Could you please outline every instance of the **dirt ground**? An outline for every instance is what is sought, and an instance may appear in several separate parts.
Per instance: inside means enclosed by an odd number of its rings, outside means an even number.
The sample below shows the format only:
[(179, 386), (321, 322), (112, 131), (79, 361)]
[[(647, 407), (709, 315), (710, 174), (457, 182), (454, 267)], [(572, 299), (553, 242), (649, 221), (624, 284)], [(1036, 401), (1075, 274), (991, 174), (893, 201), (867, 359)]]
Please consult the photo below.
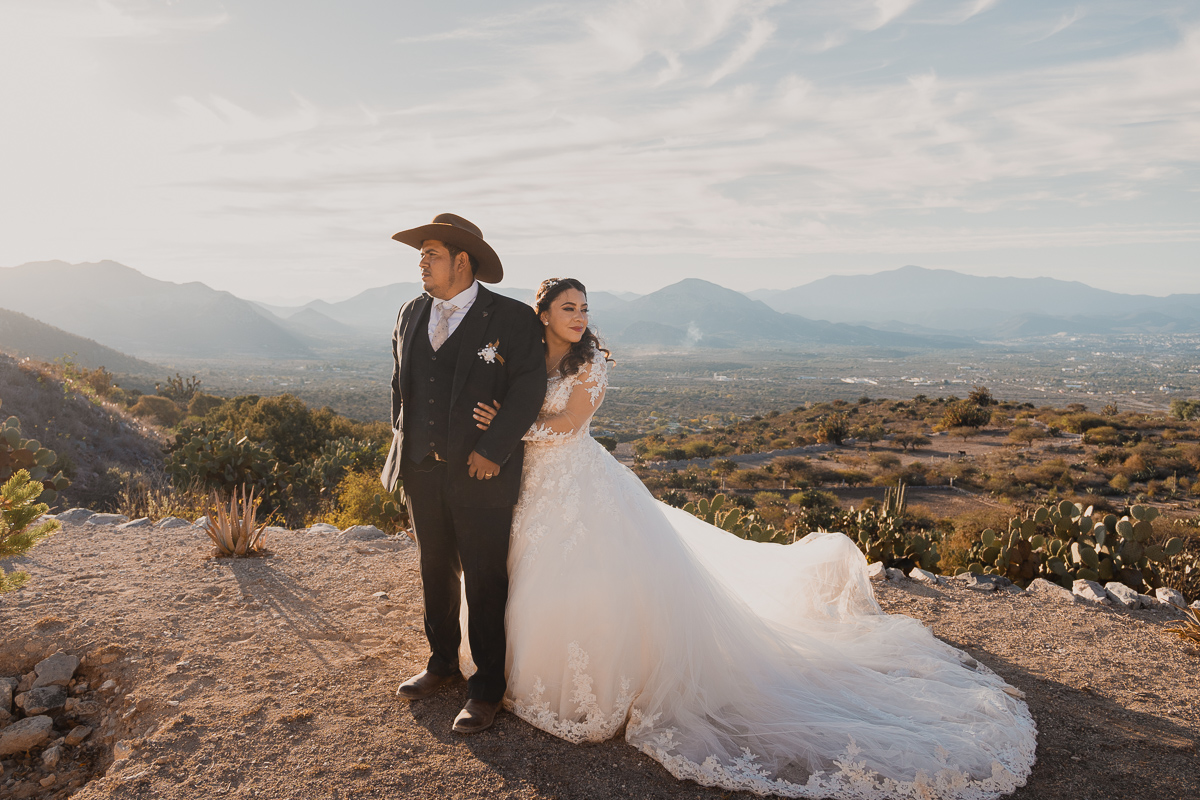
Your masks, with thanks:
[[(0, 760), (0, 798), (161, 798), (251, 797), (320, 799), (377, 798), (727, 798), (739, 796), (680, 782), (619, 739), (595, 746), (571, 746), (503, 713), (493, 729), (470, 738), (455, 735), (449, 725), (465, 697), (462, 688), (411, 705), (392, 696), (397, 682), (422, 668), (426, 656), (414, 549), (406, 539), (348, 543), (336, 534), (275, 532), (266, 558), (211, 559), (209, 540), (193, 528), (124, 530), (73, 524), (27, 556), (6, 564), (32, 573), (27, 588), (0, 597), (0, 676), (18, 677), (59, 649), (85, 658), (76, 676), (82, 709), (57, 720), (59, 737), (79, 722), (95, 727), (92, 737), (67, 751), (55, 770), (43, 769), (39, 753)], [(1200, 652), (1164, 631), (1168, 612), (1116, 610), (1026, 595), (985, 594), (956, 586), (933, 588), (907, 582), (877, 586), (885, 609), (917, 617), (1024, 691), (1039, 727), (1038, 762), (1028, 785), (1013, 796), (1022, 799), (1195, 798), (1200, 792), (1196, 744), (1200, 731)]]

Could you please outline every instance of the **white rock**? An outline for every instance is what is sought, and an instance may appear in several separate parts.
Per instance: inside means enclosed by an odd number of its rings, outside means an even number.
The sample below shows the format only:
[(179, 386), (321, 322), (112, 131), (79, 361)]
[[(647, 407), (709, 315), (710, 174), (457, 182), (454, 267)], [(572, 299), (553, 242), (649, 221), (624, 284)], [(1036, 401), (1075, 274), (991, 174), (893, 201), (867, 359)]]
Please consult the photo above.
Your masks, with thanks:
[(59, 521), (66, 523), (80, 523), (95, 515), (95, 512), (82, 508), (74, 508), (58, 514), (55, 518)]
[(1173, 604), (1182, 608), (1187, 606), (1186, 600), (1182, 594), (1175, 589), (1168, 587), (1160, 587), (1155, 590), (1155, 596), (1162, 604)]
[(38, 663), (33, 670), (37, 676), (32, 687), (36, 688), (55, 685), (64, 686), (68, 685), (80, 663), (80, 658), (60, 651)]
[(116, 526), (116, 530), (126, 530), (137, 529), (150, 526), (151, 522), (148, 517), (143, 517), (120, 524)]
[(1157, 598), (1146, 594), (1138, 594), (1138, 599), (1141, 607), (1146, 609), (1155, 610), (1163, 608), (1164, 604), (1160, 602)]
[(154, 526), (161, 529), (172, 529), (184, 527), (191, 527), (191, 523), (185, 520), (175, 517), (167, 517), (158, 521)]
[(1099, 604), (1106, 605), (1112, 605), (1113, 601), (1109, 596), (1105, 588), (1097, 582), (1083, 579), (1074, 580), (1073, 587), (1073, 593), (1077, 596), (1085, 600)]
[(378, 591), (371, 595), (373, 599), (378, 600), (386, 600), (390, 599), (388, 594), (382, 591)]
[(1069, 602), (1080, 602), (1080, 599), (1072, 592), (1043, 578), (1036, 578), (1029, 585), (1026, 591), (1031, 594), (1062, 600)]
[(113, 747), (113, 754), (115, 762), (129, 758), (133, 752), (133, 747), (131, 743), (126, 741), (117, 741)]
[(315, 534), (324, 535), (341, 533), (341, 530), (332, 524), (320, 522), (322, 523), (316, 523), (308, 527), (306, 531), (310, 534)]
[(935, 574), (918, 567), (914, 567), (908, 576), (910, 578), (917, 582), (931, 584), (937, 584), (938, 580)]
[(129, 521), (129, 517), (121, 514), (111, 514), (105, 513), (103, 514), (95, 514), (87, 518), (86, 524), (99, 526), (116, 525), (125, 523)]
[(901, 569), (893, 568), (887, 568), (886, 571), (887, 579), (894, 582), (902, 580), (905, 576)]
[(1112, 581), (1107, 583), (1104, 588), (1110, 598), (1117, 604), (1122, 605), (1130, 609), (1138, 609), (1141, 605), (1137, 591), (1119, 582)]
[(16, 722), (0, 731), (0, 757), (11, 755), (15, 753), (28, 751), (49, 741), (53, 727), (53, 720), (48, 716), (31, 716)]
[(355, 525), (342, 532), (342, 539), (349, 541), (367, 541), (387, 538), (387, 534), (383, 531), (372, 525)]
[(56, 745), (45, 749), (41, 755), (41, 759), (46, 768), (52, 769), (58, 764), (62, 756), (62, 747)]
[(102, 684), (99, 689), (101, 691), (109, 691), (113, 689), (117, 686), (115, 680), (109, 679)]
[(1196, 600), (1188, 607), (1195, 609), (1200, 609), (1200, 600)]
[(198, 518), (192, 523), (195, 527), (203, 529), (207, 527), (210, 523), (210, 519), (207, 515), (203, 515)]
[(886, 570), (883, 562), (875, 562), (868, 565), (867, 570), (868, 578), (873, 581), (883, 581), (887, 579)]
[(1025, 594), (1025, 590), (1015, 584), (1009, 584), (1002, 587), (1001, 591), (1014, 595), (1020, 595)]

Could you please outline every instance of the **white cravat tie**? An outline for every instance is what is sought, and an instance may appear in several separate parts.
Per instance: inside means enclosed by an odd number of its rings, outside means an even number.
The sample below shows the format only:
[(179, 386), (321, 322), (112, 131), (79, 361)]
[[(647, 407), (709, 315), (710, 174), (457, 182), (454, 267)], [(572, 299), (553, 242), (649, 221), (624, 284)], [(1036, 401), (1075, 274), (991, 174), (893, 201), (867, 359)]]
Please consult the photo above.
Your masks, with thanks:
[(447, 302), (442, 302), (438, 304), (440, 314), (431, 341), (431, 346), (435, 352), (441, 347), (449, 336), (449, 323), (452, 316), (459, 308)]

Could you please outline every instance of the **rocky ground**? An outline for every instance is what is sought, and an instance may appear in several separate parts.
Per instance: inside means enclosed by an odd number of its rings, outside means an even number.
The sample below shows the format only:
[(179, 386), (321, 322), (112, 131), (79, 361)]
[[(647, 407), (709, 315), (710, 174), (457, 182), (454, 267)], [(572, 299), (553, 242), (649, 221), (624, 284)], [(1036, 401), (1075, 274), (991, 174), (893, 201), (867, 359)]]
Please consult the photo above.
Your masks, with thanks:
[[(0, 597), (0, 678), (10, 677), (21, 703), (0, 724), (0, 780), (0, 797), (9, 798), (442, 798), (723, 798), (736, 796), (678, 781), (619, 739), (597, 746), (571, 746), (502, 713), (494, 729), (473, 737), (455, 736), (449, 726), (464, 698), (461, 688), (412, 705), (393, 697), (394, 686), (426, 660), (414, 550), (406, 538), (359, 538), (326, 528), (271, 532), (265, 558), (211, 559), (208, 539), (193, 526), (122, 525), (103, 517), (66, 522), (63, 532), (6, 567), (24, 568), (33, 577), (24, 589)], [(906, 580), (877, 583), (879, 599), (889, 612), (913, 615), (1026, 692), (1040, 731), (1036, 771), (1016, 798), (1196, 798), (1200, 781), (1196, 744), (1200, 731), (1200, 651), (1166, 630), (1174, 612), (1099, 605), (1045, 592), (1012, 593)], [(0, 679), (0, 708), (9, 684)]]

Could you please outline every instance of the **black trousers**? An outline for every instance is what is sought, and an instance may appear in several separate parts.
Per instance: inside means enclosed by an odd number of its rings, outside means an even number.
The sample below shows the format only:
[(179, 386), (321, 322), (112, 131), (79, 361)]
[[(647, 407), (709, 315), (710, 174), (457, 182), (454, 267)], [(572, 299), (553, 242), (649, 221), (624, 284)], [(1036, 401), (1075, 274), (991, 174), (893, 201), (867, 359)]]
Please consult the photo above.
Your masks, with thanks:
[(505, 612), (508, 595), (507, 559), (514, 507), (480, 508), (466, 506), (450, 492), (447, 463), (428, 458), (418, 464), (404, 457), (401, 469), (410, 517), (418, 544), (423, 593), (425, 630), (432, 652), (426, 669), (438, 675), (453, 675), (459, 671), (461, 578), (468, 604), (468, 639), (477, 671), (468, 681), (468, 698), (498, 703), (506, 691), (506, 655)]

